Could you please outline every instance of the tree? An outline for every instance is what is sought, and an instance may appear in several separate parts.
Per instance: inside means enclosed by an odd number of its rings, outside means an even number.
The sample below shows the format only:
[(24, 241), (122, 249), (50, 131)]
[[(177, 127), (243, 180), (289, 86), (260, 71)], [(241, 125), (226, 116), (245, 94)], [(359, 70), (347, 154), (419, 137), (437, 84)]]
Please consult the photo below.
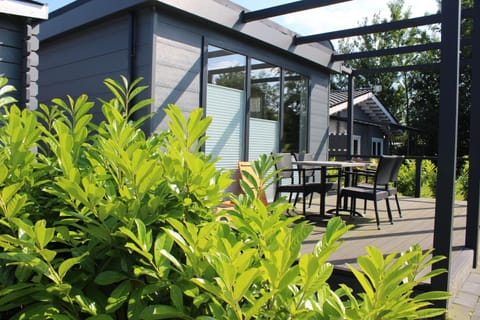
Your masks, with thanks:
[[(387, 73), (366, 75), (355, 79), (356, 87), (371, 88), (377, 85), (382, 85), (382, 91), (378, 93), (378, 96), (383, 103), (390, 108), (391, 113), (400, 120), (406, 123), (408, 119), (407, 113), (409, 100), (409, 87), (411, 76), (407, 71), (400, 73)], [(351, 39), (341, 40), (339, 43), (339, 52), (346, 53), (387, 49), (431, 42), (432, 36), (427, 30), (420, 28), (411, 28), (399, 30), (365, 35)], [(413, 54), (393, 55), (364, 59), (352, 60), (349, 64), (355, 69), (373, 69), (382, 67), (399, 66), (415, 63), (423, 54)], [(407, 19), (411, 18), (411, 9), (404, 9), (404, 0), (395, 0), (387, 4), (390, 11), (390, 19), (382, 19), (379, 12), (375, 14), (370, 21), (367, 16), (360, 25), (365, 26), (373, 24), (380, 24)]]
[[(433, 155), (437, 155), (438, 133), (438, 108), (440, 101), (440, 76), (438, 72), (431, 71), (429, 72), (415, 72), (411, 86), (412, 93), (410, 126), (424, 129), (423, 133), (415, 135), (411, 148), (416, 154)], [(459, 89), (458, 141), (457, 146), (457, 152), (459, 156), (467, 155), (469, 146), (469, 117), (471, 105), (471, 67), (468, 65), (463, 65), (460, 70)], [(462, 37), (470, 37), (472, 32), (473, 25), (471, 19), (464, 19), (462, 22)], [(439, 60), (439, 52), (431, 52), (427, 55), (424, 55), (424, 59), (422, 63), (426, 63)], [(471, 55), (471, 46), (463, 46), (461, 53), (461, 59), (468, 59)], [(468, 8), (473, 6), (473, 0), (465, 0), (461, 3), (463, 8)]]
[[(408, 131), (408, 136), (402, 139), (406, 144), (399, 152), (421, 155), (436, 155), (438, 140), (438, 127), (439, 83), (440, 79), (438, 70), (422, 70), (368, 75), (356, 78), (355, 87), (372, 87), (376, 85), (381, 85), (383, 90), (377, 94), (379, 98), (395, 117), (408, 127), (420, 129), (415, 131)], [(426, 43), (438, 42), (439, 26), (433, 26), (428, 28), (411, 28), (382, 33), (365, 35), (351, 40), (342, 40), (339, 44), (339, 52), (346, 53), (393, 48)], [(435, 63), (440, 61), (440, 54), (438, 50), (431, 51), (365, 59), (352, 60), (350, 64), (355, 69), (371, 69), (383, 67)], [(461, 68), (459, 91), (459, 110), (458, 155), (464, 155), (468, 153), (470, 95), (470, 67), (466, 66)], [(392, 0), (388, 5), (390, 12), (390, 19), (381, 19), (378, 13), (373, 16), (370, 24), (368, 18), (364, 18), (362, 25), (384, 23), (411, 18), (410, 8), (404, 9), (404, 0)], [(472, 24), (470, 20), (462, 20), (462, 35), (468, 37), (472, 30)], [(462, 49), (462, 57), (469, 57), (472, 51), (468, 46)], [(345, 88), (345, 80), (334, 83), (333, 88)], [(473, 6), (473, 0), (463, 0), (463, 8)]]

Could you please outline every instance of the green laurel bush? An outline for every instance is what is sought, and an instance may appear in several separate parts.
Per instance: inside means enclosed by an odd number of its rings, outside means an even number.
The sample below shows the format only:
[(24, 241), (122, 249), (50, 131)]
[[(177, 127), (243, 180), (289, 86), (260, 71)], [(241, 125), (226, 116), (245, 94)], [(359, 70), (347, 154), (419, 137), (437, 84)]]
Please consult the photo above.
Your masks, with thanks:
[(413, 288), (421, 281), (444, 271), (436, 270), (417, 279), (416, 274), (440, 259), (413, 247), (409, 252), (383, 257), (377, 250), (369, 248), (370, 255), (359, 259), (359, 269), (352, 269), (366, 292), (354, 293), (346, 285), (334, 292), (328, 283), (333, 269), (327, 258), (342, 243), (337, 240), (350, 228), (339, 218), (333, 218), (312, 253), (300, 255), (301, 244), (312, 231), (312, 226), (283, 214), (291, 206), (283, 199), (265, 206), (258, 197), (272, 180), (274, 161), (265, 155), (253, 164), (254, 175), (260, 178), (260, 184), (252, 175), (244, 174), (249, 183), (242, 183), (243, 194), (229, 196), (234, 205), (230, 210), (221, 209), (221, 204), (227, 195), (223, 192), (229, 185), (231, 172), (215, 169), (215, 159), (201, 151), (211, 119), (203, 116), (202, 109), (195, 109), (186, 120), (179, 107), (170, 104), (165, 110), (170, 120), (168, 130), (147, 136), (139, 127), (149, 116), (131, 121), (134, 113), (153, 102), (137, 98), (145, 88), (138, 79), (130, 84), (123, 76), (119, 82), (106, 78), (105, 83), (112, 93), (112, 100), (100, 102), (104, 120), (98, 124), (93, 124), (91, 111), (95, 104), (84, 94), (77, 98), (53, 99), (51, 105), (42, 105), (35, 111), (20, 109), (7, 94), (13, 90), (4, 79), (0, 79), (0, 160), (0, 317), (11, 319), (266, 319), (418, 319), (443, 314), (445, 310), (432, 307), (431, 300), (448, 298), (444, 291), (413, 295)]

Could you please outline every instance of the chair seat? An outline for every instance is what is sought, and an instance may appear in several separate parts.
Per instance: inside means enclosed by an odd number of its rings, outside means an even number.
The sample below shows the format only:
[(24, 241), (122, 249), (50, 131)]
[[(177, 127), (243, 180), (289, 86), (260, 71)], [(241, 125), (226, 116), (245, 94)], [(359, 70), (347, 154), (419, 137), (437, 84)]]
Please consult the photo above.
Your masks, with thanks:
[(302, 184), (289, 184), (279, 185), (278, 187), (278, 191), (281, 192), (299, 192), (304, 194), (305, 195), (312, 193), (323, 193), (327, 192), (332, 189), (334, 183), (325, 183), (325, 184), (318, 182), (308, 182), (310, 183)]
[[(396, 187), (394, 186), (389, 186), (388, 189), (388, 195), (391, 196), (398, 194), (396, 193), (398, 192)], [(374, 185), (370, 184), (361, 184), (356, 186), (356, 187), (365, 188), (373, 189), (374, 187)]]
[(353, 186), (351, 187), (346, 187), (342, 189), (341, 190), (341, 196), (351, 197), (356, 198), (360, 198), (370, 200), (374, 200), (376, 201), (384, 199), (388, 197), (389, 195), (388, 191), (383, 189), (379, 190), (374, 190), (374, 187), (370, 188), (361, 186)]

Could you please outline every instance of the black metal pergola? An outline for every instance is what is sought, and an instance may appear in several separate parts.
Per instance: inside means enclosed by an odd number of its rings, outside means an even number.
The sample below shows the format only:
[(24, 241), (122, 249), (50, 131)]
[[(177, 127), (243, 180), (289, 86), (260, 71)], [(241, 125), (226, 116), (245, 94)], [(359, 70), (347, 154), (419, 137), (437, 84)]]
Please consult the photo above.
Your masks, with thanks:
[[(347, 150), (347, 157), (352, 155), (353, 109), (354, 76), (365, 74), (440, 68), (440, 99), (439, 114), (438, 169), (433, 249), (435, 255), (442, 255), (448, 258), (436, 264), (433, 268), (443, 268), (450, 270), (451, 263), (457, 152), (457, 135), (459, 99), (460, 49), (462, 45), (468, 44), (472, 46), (472, 58), (470, 59), (472, 76), (471, 88), (480, 88), (480, 0), (474, 0), (474, 7), (462, 10), (460, 0), (443, 0), (441, 4), (441, 13), (422, 17), (325, 33), (295, 37), (293, 45), (299, 46), (303, 44), (401, 29), (434, 24), (441, 24), (441, 41), (433, 43), (380, 50), (347, 54), (334, 54), (331, 62), (434, 50), (441, 50), (441, 61), (435, 64), (413, 65), (380, 68), (371, 70), (353, 70), (348, 76), (349, 95), (347, 128), (349, 139)], [(471, 91), (470, 129), (469, 158), (470, 159), (465, 247), (474, 251), (473, 268), (477, 267), (479, 241), (480, 193), (480, 126), (480, 93), (477, 89)], [(332, 5), (352, 0), (303, 0), (260, 10), (241, 13), (240, 20), (244, 23), (314, 8)], [(460, 28), (462, 18), (473, 17), (473, 34), (471, 39), (461, 39)], [(449, 291), (450, 281), (448, 272), (432, 279), (432, 289)]]

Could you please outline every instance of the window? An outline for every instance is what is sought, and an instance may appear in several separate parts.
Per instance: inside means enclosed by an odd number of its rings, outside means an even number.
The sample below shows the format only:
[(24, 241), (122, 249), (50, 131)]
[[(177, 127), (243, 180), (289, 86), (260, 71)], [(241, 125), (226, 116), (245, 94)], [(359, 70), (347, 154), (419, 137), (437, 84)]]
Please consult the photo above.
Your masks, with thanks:
[[(290, 152), (308, 152), (308, 92), (309, 82), (308, 78), (296, 72), (283, 69), (279, 66), (218, 47), (209, 45), (208, 50), (207, 63), (206, 116), (212, 116), (213, 120), (207, 131), (208, 139), (205, 145), (205, 152), (221, 159), (216, 164), (218, 168), (235, 169), (239, 160), (256, 160), (262, 154), (268, 154), (279, 151)], [(246, 72), (250, 61), (250, 73)]]
[(205, 152), (221, 159), (216, 164), (218, 168), (236, 169), (239, 160), (243, 159), (245, 99), (245, 91), (246, 57), (236, 53), (212, 46), (208, 46), (208, 77), (207, 92), (206, 115), (212, 116), (213, 120), (207, 131), (208, 138), (205, 145)]
[(383, 155), (383, 139), (381, 138), (372, 138), (372, 142), (371, 153), (372, 156), (378, 156)]
[(279, 127), (280, 86), (280, 68), (256, 59), (252, 59), (250, 79), (251, 87), (249, 131), (249, 147), (248, 154), (249, 160), (255, 160), (262, 154), (269, 154), (272, 152), (278, 152), (279, 148), (280, 134)]
[(307, 124), (308, 102), (308, 79), (300, 74), (286, 70), (284, 75), (283, 114), (283, 137), (282, 152), (286, 152), (307, 153), (307, 136), (308, 128)]
[(361, 136), (357, 135), (353, 135), (352, 137), (353, 141), (353, 147), (352, 154), (355, 155), (360, 155), (361, 153)]

